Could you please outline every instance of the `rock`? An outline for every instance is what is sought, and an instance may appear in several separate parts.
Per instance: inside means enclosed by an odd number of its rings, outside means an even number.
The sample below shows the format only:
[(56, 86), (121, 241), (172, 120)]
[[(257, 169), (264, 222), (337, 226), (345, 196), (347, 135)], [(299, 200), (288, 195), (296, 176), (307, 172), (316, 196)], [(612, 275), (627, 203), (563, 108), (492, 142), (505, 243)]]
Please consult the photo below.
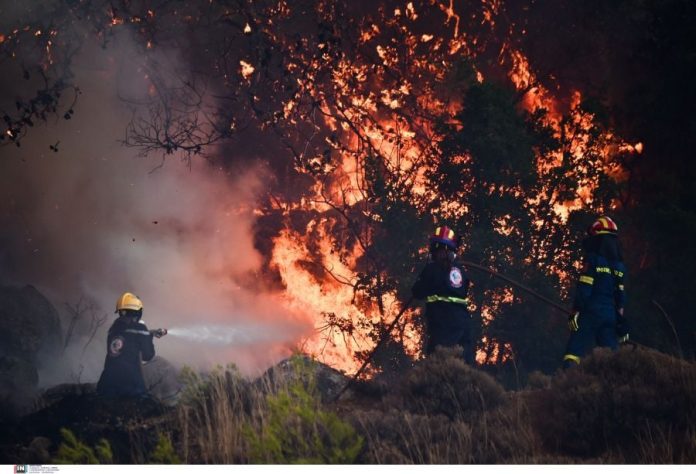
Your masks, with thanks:
[(284, 360), (268, 370), (253, 383), (263, 390), (266, 387), (276, 387), (297, 380), (301, 380), (306, 385), (313, 378), (322, 401), (327, 402), (333, 401), (340, 390), (349, 382), (350, 378), (335, 369), (304, 355), (300, 356), (295, 356)]
[(168, 405), (176, 404), (182, 385), (179, 380), (179, 371), (168, 361), (164, 358), (156, 355), (152, 360), (144, 364), (143, 369), (145, 384), (151, 396)]
[(36, 368), (28, 362), (16, 357), (8, 356), (0, 356), (0, 417), (5, 419), (15, 417), (24, 413), (33, 406), (34, 398), (37, 393), (38, 379), (38, 373)]
[(96, 383), (90, 383), (83, 384), (75, 383), (66, 383), (48, 388), (42, 392), (37, 401), (36, 410), (41, 409), (49, 406), (69, 396), (87, 396), (96, 394)]
[(33, 405), (39, 381), (38, 370), (45, 364), (56, 359), (60, 353), (62, 336), (59, 316), (57, 311), (45, 297), (33, 287), (28, 285), (23, 288), (0, 287), (0, 418), (11, 418), (22, 414)]
[(59, 354), (61, 349), (62, 335), (59, 314), (50, 302), (33, 286), (28, 285), (20, 289), (9, 287), (0, 287), (0, 356), (5, 355), (19, 358), (33, 364), (39, 365), (43, 362)]
[(53, 444), (49, 438), (41, 436), (36, 436), (30, 443), (26, 449), (25, 456), (26, 462), (30, 462), (33, 464), (47, 464), (51, 462), (51, 457), (49, 450)]

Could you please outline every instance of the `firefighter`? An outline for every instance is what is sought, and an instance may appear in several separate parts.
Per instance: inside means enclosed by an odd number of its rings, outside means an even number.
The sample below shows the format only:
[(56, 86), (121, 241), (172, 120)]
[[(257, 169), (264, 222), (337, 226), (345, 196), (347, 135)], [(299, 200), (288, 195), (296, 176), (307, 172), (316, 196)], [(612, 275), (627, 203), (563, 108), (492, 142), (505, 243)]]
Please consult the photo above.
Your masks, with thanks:
[(564, 357), (564, 367), (569, 367), (580, 362), (581, 358), (595, 346), (608, 347), (616, 351), (619, 342), (627, 342), (629, 335), (628, 324), (624, 316), (625, 299), (624, 282), (626, 271), (617, 237), (618, 227), (612, 219), (606, 216), (601, 216), (588, 228), (588, 235), (583, 243), (585, 253), (583, 270), (577, 285), (572, 315), (568, 318), (571, 332)]
[(147, 392), (142, 371), (142, 362), (151, 360), (156, 355), (152, 337), (162, 337), (167, 331), (159, 329), (150, 331), (141, 319), (143, 309), (143, 305), (140, 299), (132, 293), (126, 292), (118, 300), (116, 306), (116, 312), (119, 316), (108, 331), (107, 342), (107, 353), (103, 370), (97, 386), (97, 392), (103, 396), (145, 396)]
[(463, 347), (463, 359), (472, 366), (474, 362), (474, 349), (471, 332), (471, 316), (468, 310), (467, 294), (470, 282), (460, 266), (455, 264), (456, 252), (458, 245), (454, 232), (447, 226), (436, 227), (435, 233), (430, 237), (430, 250), (431, 260), (422, 271), (412, 288), (413, 297), (426, 300), (425, 320), (427, 337), (426, 354), (431, 354), (437, 346), (451, 347), (457, 345)]

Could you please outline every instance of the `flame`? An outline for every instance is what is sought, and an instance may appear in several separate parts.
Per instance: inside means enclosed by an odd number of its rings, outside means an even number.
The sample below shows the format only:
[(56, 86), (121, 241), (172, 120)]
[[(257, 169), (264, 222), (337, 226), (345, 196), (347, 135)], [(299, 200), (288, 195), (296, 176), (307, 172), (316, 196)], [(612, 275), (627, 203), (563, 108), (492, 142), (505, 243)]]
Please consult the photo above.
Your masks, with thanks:
[[(334, 250), (335, 241), (327, 231), (328, 219), (312, 220), (308, 223), (305, 235), (317, 235), (311, 243), (300, 233), (286, 228), (273, 240), (272, 265), (279, 271), (285, 290), (283, 298), (288, 308), (315, 318), (320, 315), (345, 322), (344, 331), (334, 326), (324, 324), (325, 320), (317, 320), (317, 331), (305, 341), (303, 348), (323, 362), (349, 372), (355, 372), (360, 364), (354, 357), (356, 351), (369, 350), (375, 343), (369, 336), (369, 327), (359, 322), (366, 320), (374, 324), (385, 320), (374, 303), (367, 301), (356, 302), (353, 286), (357, 276), (351, 268), (362, 254), (358, 246), (353, 249), (348, 261), (342, 261)], [(400, 304), (394, 295), (388, 293), (383, 296), (383, 305), (391, 315), (400, 311)], [(406, 336), (414, 340), (419, 336), (412, 329)]]
[[(289, 3), (279, 2), (269, 10), (267, 23), (256, 17), (254, 28), (272, 50), (284, 52), (281, 74), (291, 79), (280, 89), (268, 92), (277, 109), (260, 123), (260, 128), (285, 126), (283, 140), (292, 143), (295, 161), (288, 168), (313, 180), (300, 198), (274, 198), (267, 208), (254, 211), (259, 217), (275, 210), (288, 221), (272, 240), (270, 263), (282, 278), (284, 304), (313, 318), (318, 331), (306, 340), (308, 350), (334, 366), (351, 372), (357, 366), (354, 354), (375, 347), (374, 327), (388, 324), (401, 307), (395, 294), (388, 292), (372, 300), (356, 289), (376, 226), (383, 218), (373, 200), (366, 173), (373, 173), (404, 193), (417, 211), (432, 213), (441, 219), (461, 220), (471, 212), (465, 200), (473, 185), (462, 181), (456, 197), (444, 199), (427, 186), (442, 157), (443, 124), (459, 130), (465, 125), (457, 121), (463, 105), (460, 91), (451, 91), (449, 81), (461, 61), (472, 63), (475, 82), (483, 85), (488, 78), (506, 77), (522, 97), (520, 107), (531, 114), (540, 113), (542, 122), (561, 145), (548, 151), (535, 150), (535, 170), (544, 186), (524, 207), (540, 236), (526, 262), (562, 279), (567, 278), (567, 263), (541, 265), (550, 258), (552, 241), (543, 237), (543, 229), (565, 223), (575, 209), (602, 211), (596, 194), (601, 178), (608, 177), (620, 183), (628, 175), (616, 156), (643, 154), (643, 142), (632, 144), (598, 125), (595, 116), (585, 108), (582, 91), (574, 90), (566, 96), (542, 83), (528, 57), (509, 38), (495, 44), (492, 61), (478, 56), (488, 45), (483, 33), (468, 31), (461, 25), (474, 24), (476, 28), (494, 33), (505, 13), (501, 0), (482, 0), (472, 19), (455, 1), (404, 2), (397, 8), (382, 8), (357, 23), (355, 50), (337, 52), (329, 39), (302, 38), (293, 28), (292, 40), (274, 34), (274, 27), (292, 16)], [(229, 64), (239, 64), (237, 71), (224, 73), (224, 87), (247, 87), (254, 101), (263, 94), (250, 88), (263, 81), (265, 60), (246, 50)], [(505, 288), (487, 293), (485, 304), (480, 304), (485, 327), (515, 299), (511, 290)], [(513, 347), (484, 334), (477, 360), (487, 363), (509, 360)], [(410, 355), (418, 357), (420, 336), (411, 322), (417, 311), (405, 312), (405, 327), (399, 332)], [(503, 238), (523, 238), (512, 215), (494, 216), (491, 226)], [(150, 9), (138, 16), (118, 17), (114, 11), (101, 13), (107, 26), (149, 22), (156, 14)], [(485, 184), (489, 195), (525, 196), (518, 187)], [(452, 163), (465, 167), (475, 164), (475, 159), (464, 152), (451, 158)], [(318, 2), (317, 11), (331, 25), (330, 2)], [(293, 213), (310, 217), (303, 230), (291, 224)], [(347, 228), (355, 229), (349, 245), (334, 230)], [(237, 132), (243, 122), (225, 117), (224, 128)], [(562, 184), (549, 185), (564, 168), (572, 170)], [(569, 261), (569, 250), (558, 251), (558, 262)], [(502, 248), (497, 258), (509, 261), (510, 249)], [(55, 46), (47, 42), (45, 55), (50, 61)], [(192, 23), (197, 18), (181, 13), (177, 19)], [(242, 28), (243, 35), (252, 34), (252, 26), (247, 21)], [(422, 23), (435, 15), (441, 24)], [(0, 34), (0, 44), (14, 37)], [(146, 47), (151, 49), (155, 39), (147, 37)], [(385, 192), (387, 200), (398, 198)], [(232, 78), (236, 72), (243, 81)]]
[[(284, 203), (285, 209), (315, 211), (326, 216), (331, 210), (330, 202), (342, 209), (359, 209), (368, 218), (378, 223), (382, 217), (371, 212), (368, 205), (363, 150), (371, 150), (379, 160), (379, 170), (394, 180), (405, 183), (414, 201), (430, 202), (436, 197), (426, 188), (427, 176), (439, 158), (437, 144), (442, 138), (431, 120), (414, 114), (410, 122), (400, 119), (412, 102), (432, 117), (448, 117), (451, 124), (462, 106), (458, 102), (443, 98), (417, 80), (393, 84), (375, 73), (369, 65), (341, 59), (330, 73), (331, 87), (335, 92), (335, 103), (329, 103), (320, 94), (317, 99), (322, 114), (318, 124), (334, 134), (324, 140), (338, 159), (338, 165), (325, 169), (326, 179), (316, 181), (309, 196), (297, 202)], [(358, 276), (356, 264), (364, 254), (359, 245), (346, 249), (331, 236), (332, 219), (311, 220), (304, 234), (285, 228), (274, 241), (272, 261), (284, 281), (287, 305), (314, 315), (317, 327), (327, 329), (309, 339), (307, 347), (332, 365), (350, 371), (357, 367), (353, 354), (373, 347), (375, 341), (369, 337), (369, 325), (385, 321), (385, 314), (396, 314), (398, 303), (393, 295), (384, 295), (386, 305), (394, 308), (381, 314), (374, 303), (356, 300), (356, 293), (352, 287)], [(600, 174), (604, 173), (618, 180), (626, 178), (612, 158), (618, 151), (641, 153), (642, 145), (629, 145), (608, 131), (603, 131), (599, 140), (591, 140), (596, 118), (584, 109), (581, 91), (573, 91), (566, 105), (539, 81), (525, 53), (504, 44), (499, 56), (501, 65), (508, 67), (509, 80), (523, 95), (521, 106), (530, 113), (544, 110), (543, 120), (557, 138), (573, 137), (564, 141), (564, 148), (535, 156), (539, 176), (552, 176), (568, 160), (576, 166), (575, 198), (559, 201), (560, 190), (545, 189), (527, 202), (539, 230), (551, 222), (565, 223), (573, 210), (592, 208)], [(411, 62), (411, 78), (432, 77), (443, 81), (452, 60), (473, 55), (478, 40), (460, 32), (460, 17), (451, 1), (437, 4), (445, 16), (443, 25), (452, 27), (450, 40), (442, 33), (411, 33), (405, 24), (419, 17), (412, 2), (392, 11), (382, 24), (368, 23), (359, 34), (359, 43), (372, 49), (377, 66), (385, 69), (396, 68), (408, 57)], [(484, 336), (476, 359), (483, 363), (503, 362), (513, 357), (511, 344)], [(481, 310), (485, 327), (514, 299), (510, 289), (490, 293)], [(468, 213), (467, 203), (443, 199), (435, 211), (444, 218), (460, 219)], [(495, 230), (504, 236), (513, 237), (518, 232), (509, 214), (494, 219)], [(485, 2), (481, 22), (493, 26), (501, 8), (501, 1)], [(291, 124), (299, 123), (298, 102), (291, 98), (283, 105), (283, 115)], [(391, 26), (403, 31), (406, 54), (384, 35)], [(296, 82), (301, 89), (312, 90), (318, 63)], [(350, 323), (350, 331), (346, 334), (326, 325), (326, 314)], [(410, 354), (419, 355), (419, 335), (411, 327), (406, 346)], [(543, 270), (562, 279), (567, 277), (567, 271), (560, 264), (544, 265)], [(430, 52), (441, 52), (443, 59), (438, 63), (427, 55), (420, 60), (417, 51), (418, 47), (428, 47)], [(534, 261), (543, 261), (550, 244), (542, 239), (538, 244)], [(490, 188), (490, 193), (523, 195), (519, 189)], [(319, 168), (323, 160), (302, 154), (302, 158)], [(552, 216), (541, 214), (545, 202), (551, 202)], [(453, 158), (454, 162), (467, 163), (472, 159), (465, 155)], [(485, 79), (481, 71), (475, 70), (476, 82), (483, 83)], [(342, 248), (343, 258), (338, 258), (337, 248)], [(365, 243), (370, 244), (370, 235), (365, 235)], [(501, 248), (501, 259), (507, 253)]]
[(476, 362), (481, 365), (493, 365), (506, 362), (512, 360), (512, 347), (510, 343), (501, 343), (498, 341), (487, 336), (483, 336), (481, 341), (485, 349), (478, 349), (475, 356)]
[(254, 73), (255, 69), (251, 64), (243, 60), (240, 60), (239, 65), (240, 63), (240, 72), (243, 78), (245, 79), (249, 79), (253, 73)]

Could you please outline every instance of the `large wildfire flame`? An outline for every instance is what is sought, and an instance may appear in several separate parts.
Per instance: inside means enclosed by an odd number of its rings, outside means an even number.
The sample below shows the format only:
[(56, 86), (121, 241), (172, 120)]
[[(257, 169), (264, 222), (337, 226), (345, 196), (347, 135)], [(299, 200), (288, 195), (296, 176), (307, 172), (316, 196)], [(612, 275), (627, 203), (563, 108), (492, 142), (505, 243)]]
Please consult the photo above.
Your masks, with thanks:
[[(317, 209), (316, 203), (326, 201), (327, 194), (333, 197), (332, 201), (359, 207), (368, 197), (360, 192), (365, 171), (356, 164), (355, 156), (362, 140), (371, 148), (378, 151), (384, 167), (400, 179), (407, 180), (414, 198), (430, 198), (421, 178), (431, 170), (437, 159), (437, 144), (442, 137), (437, 135), (433, 122), (421, 116), (409, 122), (399, 115), (405, 101), (412, 99), (433, 117), (447, 115), (453, 120), (460, 107), (456, 102), (445, 103), (436, 92), (408, 82), (389, 88), (384, 77), (376, 78), (366, 87), (369, 65), (340, 62), (332, 74), (332, 85), (340, 94), (336, 104), (321, 101), (327, 119), (321, 126), (341, 135), (338, 143), (330, 143), (339, 154), (341, 165), (336, 167), (327, 183), (317, 183), (315, 197), (299, 204), (304, 210)], [(334, 366), (349, 370), (356, 368), (354, 352), (370, 344), (367, 334), (369, 326), (358, 326), (359, 321), (386, 321), (400, 309), (394, 294), (385, 295), (389, 312), (381, 315), (376, 307), (362, 308), (356, 305), (353, 292), (347, 283), (357, 278), (354, 268), (361, 255), (360, 246), (354, 246), (343, 261), (337, 257), (331, 232), (336, 216), (312, 221), (306, 235), (286, 229), (274, 240), (273, 263), (279, 270), (286, 286), (286, 299), (291, 307), (307, 309), (317, 317), (317, 327), (325, 329), (308, 340), (306, 348)], [(555, 96), (537, 80), (524, 53), (503, 44), (499, 54), (500, 64), (508, 67), (508, 78), (523, 95), (522, 106), (531, 113), (543, 109), (548, 112), (545, 121), (558, 139), (570, 136), (567, 153), (578, 162), (588, 155), (598, 156), (606, 174), (617, 180), (625, 179), (625, 174), (612, 158), (619, 151), (640, 153), (641, 144), (633, 146), (606, 131), (591, 144), (589, 136), (595, 124), (593, 115), (581, 109), (582, 92), (574, 90), (568, 107), (561, 98)], [(404, 52), (386, 43), (375, 46), (376, 60), (387, 69), (405, 57), (412, 60), (411, 73), (414, 78), (430, 73), (443, 78), (459, 57), (475, 56), (477, 37), (468, 38), (459, 31), (459, 18), (452, 3), (438, 5), (444, 14), (444, 26), (449, 26), (450, 38), (446, 35), (410, 33), (409, 28), (419, 15), (410, 1), (405, 9), (397, 8), (384, 18), (385, 26), (398, 26), (404, 33)], [(598, 187), (597, 177), (579, 163), (578, 194), (573, 200), (554, 202), (552, 218), (565, 222), (571, 211), (583, 208), (593, 208), (593, 192)], [(476, 359), (481, 363), (507, 360), (512, 354), (512, 346), (484, 336)], [(492, 304), (481, 308), (484, 326), (494, 319), (499, 305), (513, 302), (513, 290), (507, 288), (492, 294)], [(561, 164), (563, 158), (559, 152), (547, 155), (537, 154), (537, 169), (540, 174), (551, 172)], [(322, 316), (328, 313), (341, 315), (354, 323), (350, 337), (326, 323)], [(466, 205), (456, 201), (445, 201), (440, 206), (439, 215), (449, 217), (466, 216)], [(300, 262), (317, 259), (333, 270), (332, 275), (319, 279)], [(482, 24), (494, 25), (501, 2), (484, 2)], [(373, 44), (381, 31), (382, 25), (370, 24), (360, 34), (362, 44)], [(430, 51), (445, 51), (436, 62), (418, 50), (422, 45), (434, 44)], [(406, 342), (409, 352), (417, 355), (420, 340), (411, 327), (411, 336)], [(502, 217), (497, 223), (499, 232), (508, 235), (514, 230)], [(431, 146), (426, 149), (416, 135), (429, 136)], [(347, 125), (356, 117), (361, 128), (356, 130)], [(556, 266), (548, 271), (565, 276), (562, 268)], [(296, 107), (292, 100), (285, 104), (286, 113)], [(477, 81), (485, 81), (483, 74), (477, 70)], [(336, 115), (346, 117), (346, 122), (336, 122)], [(540, 216), (537, 223), (541, 226), (548, 217)], [(317, 238), (320, 245), (310, 245), (309, 240)], [(339, 109), (341, 114), (329, 113), (331, 108)], [(319, 255), (310, 256), (310, 248)]]
[[(404, 180), (410, 180), (410, 188), (415, 196), (428, 197), (426, 188), (419, 180), (430, 170), (426, 157), (437, 160), (436, 144), (442, 137), (437, 136), (432, 122), (426, 119), (402, 121), (398, 113), (403, 101), (413, 94), (414, 85), (407, 82), (396, 88), (383, 87), (377, 80), (367, 88), (351, 86), (351, 82), (365, 83), (368, 64), (347, 64), (342, 62), (332, 75), (333, 86), (346, 98), (336, 104), (348, 119), (374, 114), (378, 120), (358, 120), (362, 130), (350, 130), (347, 124), (329, 120), (323, 125), (334, 132), (343, 132), (343, 144), (336, 145), (342, 165), (336, 168), (328, 185), (317, 185), (316, 201), (321, 202), (326, 195), (342, 196), (345, 204), (356, 207), (367, 198), (360, 193), (364, 170), (358, 168), (353, 152), (359, 139), (366, 140), (371, 148), (379, 150), (383, 166)], [(564, 107), (562, 98), (556, 97), (537, 80), (524, 53), (503, 44), (499, 56), (501, 65), (509, 67), (508, 77), (516, 89), (524, 93), (523, 108), (532, 113), (542, 109), (548, 112), (545, 120), (557, 139), (570, 136), (567, 153), (579, 163), (578, 195), (572, 200), (554, 202), (552, 218), (565, 222), (571, 211), (583, 208), (593, 208), (594, 192), (598, 185), (596, 174), (591, 174), (580, 161), (589, 154), (598, 156), (606, 174), (617, 180), (625, 179), (625, 174), (613, 158), (618, 151), (640, 153), (642, 144), (630, 145), (608, 131), (602, 132), (600, 139), (591, 143), (589, 136), (595, 124), (593, 115), (581, 109), (582, 93), (577, 90), (572, 92), (569, 106)], [(355, 304), (352, 289), (329, 279), (317, 280), (297, 263), (308, 258), (307, 241), (314, 233), (301, 234), (286, 230), (274, 241), (273, 262), (278, 267), (286, 285), (288, 304), (308, 309), (318, 316), (327, 313), (340, 314), (355, 322), (385, 318), (373, 308), (360, 310)], [(405, 57), (413, 58), (412, 77), (427, 73), (443, 76), (459, 56), (474, 54), (477, 38), (464, 39), (459, 31), (459, 18), (452, 3), (439, 5), (444, 14), (445, 26), (453, 24), (450, 39), (436, 34), (416, 35), (408, 31), (408, 24), (419, 17), (411, 1), (403, 9), (397, 8), (384, 19), (386, 25), (399, 25), (404, 31), (406, 50), (402, 52), (387, 44), (379, 44), (374, 48), (379, 60), (386, 68)], [(333, 365), (347, 369), (355, 368), (354, 350), (364, 341), (366, 328), (352, 332), (349, 341), (344, 334), (330, 327), (309, 340), (307, 348)], [(346, 282), (357, 278), (350, 263), (345, 264), (336, 257), (330, 232), (331, 218), (320, 221), (313, 221), (310, 225), (326, 229), (318, 232), (321, 244), (315, 249), (327, 266), (335, 269)], [(444, 103), (433, 90), (417, 90), (416, 103), (435, 117), (447, 114), (453, 119), (459, 109), (458, 103)], [(481, 363), (505, 360), (513, 354), (511, 346), (483, 336), (482, 347), (477, 354), (477, 360)], [(484, 325), (494, 318), (499, 305), (512, 302), (513, 290), (505, 289), (492, 297), (493, 304), (481, 308)], [(548, 173), (562, 163), (562, 152), (537, 155), (537, 169), (540, 174)], [(440, 213), (444, 216), (465, 216), (468, 210), (461, 202), (451, 201), (441, 203)], [(493, 26), (501, 2), (484, 2), (482, 23)], [(433, 50), (447, 50), (438, 64), (418, 52), (418, 47), (433, 42)], [(367, 44), (380, 34), (380, 25), (372, 24), (361, 32), (361, 41)], [(419, 132), (432, 138), (433, 146), (426, 150), (416, 136)], [(513, 229), (504, 218), (497, 222), (499, 232), (509, 235)], [(360, 247), (354, 246), (346, 262), (356, 262), (360, 256)], [(419, 338), (414, 335), (408, 342), (412, 353), (418, 353)], [(395, 307), (388, 313), (395, 314), (398, 309), (394, 294), (389, 294), (390, 305)], [(565, 276), (562, 267), (548, 270)], [(317, 319), (317, 327), (326, 327), (324, 319)], [(484, 76), (477, 70), (477, 81), (484, 82)], [(377, 111), (379, 103), (386, 107), (386, 113)], [(323, 100), (321, 107), (329, 109), (333, 106)], [(290, 111), (294, 106), (291, 100), (284, 108)], [(542, 226), (544, 219), (539, 215), (538, 223)], [(305, 203), (307, 209), (312, 205), (310, 200)]]
[[(283, 287), (283, 301), (289, 308), (312, 316), (317, 330), (304, 341), (303, 348), (332, 366), (351, 372), (359, 366), (355, 354), (373, 349), (380, 328), (390, 323), (403, 306), (394, 288), (369, 296), (358, 286), (368, 266), (379, 279), (389, 277), (367, 250), (376, 240), (373, 224), (383, 219), (366, 175), (374, 172), (384, 176), (386, 200), (391, 198), (390, 189), (405, 194), (416, 210), (436, 215), (439, 220), (462, 221), (471, 212), (465, 200), (438, 196), (427, 186), (428, 177), (436, 172), (442, 156), (443, 124), (460, 129), (461, 95), (449, 89), (449, 81), (468, 66), (478, 82), (508, 80), (521, 97), (520, 106), (531, 114), (542, 113), (542, 120), (561, 145), (552, 151), (536, 150), (535, 167), (541, 183), (564, 167), (572, 170), (575, 192), (569, 200), (560, 188), (544, 187), (524, 205), (538, 230), (565, 223), (573, 210), (608, 211), (595, 196), (602, 175), (620, 182), (628, 177), (616, 157), (622, 153), (640, 154), (643, 144), (630, 144), (598, 124), (593, 114), (583, 108), (583, 91), (553, 92), (538, 80), (527, 56), (511, 40), (518, 32), (503, 20), (504, 1), (484, 0), (474, 6), (456, 6), (454, 1), (389, 2), (373, 8), (353, 25), (360, 26), (357, 32), (342, 32), (355, 40), (350, 51), (341, 50), (343, 37), (337, 39), (339, 7), (329, 2), (315, 2), (313, 21), (334, 32), (308, 31), (304, 38), (291, 2), (263, 2), (268, 14), (239, 21), (240, 37), (261, 38), (283, 54), (277, 64), (247, 48), (220, 59), (211, 59), (224, 87), (240, 87), (253, 104), (239, 113), (257, 115), (261, 129), (278, 134), (294, 156), (294, 172), (312, 179), (312, 185), (297, 198), (275, 196), (256, 211), (259, 216), (280, 215), (285, 225), (273, 238), (268, 265), (279, 274)], [(111, 29), (135, 23), (149, 51), (157, 48), (153, 30), (147, 27), (160, 13), (150, 11), (133, 16), (111, 10), (102, 16)], [(421, 340), (416, 321), (418, 310), (410, 310), (392, 336), (403, 343), (409, 356), (419, 357)], [(513, 354), (510, 344), (484, 335), (476, 359), (483, 364), (508, 360)], [(487, 292), (488, 302), (478, 304), (485, 326), (516, 296), (510, 288)], [(570, 252), (561, 248), (554, 264), (543, 266), (543, 271), (564, 281)], [(532, 266), (549, 259), (553, 242), (540, 236), (528, 261)], [(522, 238), (511, 215), (502, 215), (492, 225), (500, 235)], [(166, 12), (185, 24), (196, 22), (196, 12)], [(515, 187), (491, 186), (489, 193), (524, 195)], [(244, 118), (227, 116), (226, 128), (235, 131)], [(465, 153), (451, 159), (464, 167), (473, 159)], [(293, 214), (309, 216), (302, 225), (291, 224)], [(12, 41), (18, 31), (0, 36), (0, 44)], [(473, 183), (461, 183), (459, 196), (466, 195)], [(236, 23), (235, 12), (217, 12)], [(426, 251), (424, 234), (420, 255)], [(201, 57), (215, 53), (199, 51)]]

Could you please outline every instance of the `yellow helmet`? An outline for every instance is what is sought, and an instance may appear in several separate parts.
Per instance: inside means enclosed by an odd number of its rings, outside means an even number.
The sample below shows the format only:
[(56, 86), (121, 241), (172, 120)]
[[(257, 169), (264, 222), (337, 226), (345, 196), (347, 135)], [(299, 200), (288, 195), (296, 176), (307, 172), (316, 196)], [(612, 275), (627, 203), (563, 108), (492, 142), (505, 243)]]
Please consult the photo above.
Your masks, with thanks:
[(138, 297), (133, 294), (129, 292), (126, 292), (121, 295), (117, 301), (116, 306), (116, 312), (123, 310), (127, 310), (140, 311), (143, 309), (143, 305), (141, 301)]

